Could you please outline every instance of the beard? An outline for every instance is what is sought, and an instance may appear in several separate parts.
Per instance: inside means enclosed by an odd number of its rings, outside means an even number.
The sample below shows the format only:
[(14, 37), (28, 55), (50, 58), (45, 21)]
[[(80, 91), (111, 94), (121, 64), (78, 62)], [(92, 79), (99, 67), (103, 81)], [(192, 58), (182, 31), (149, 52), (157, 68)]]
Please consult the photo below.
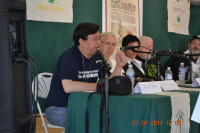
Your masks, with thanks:
[(200, 52), (200, 50), (196, 48), (192, 48), (194, 49), (191, 49), (191, 53), (194, 54), (199, 54)]
[(146, 60), (150, 58), (151, 58), (151, 54), (142, 53), (143, 58)]

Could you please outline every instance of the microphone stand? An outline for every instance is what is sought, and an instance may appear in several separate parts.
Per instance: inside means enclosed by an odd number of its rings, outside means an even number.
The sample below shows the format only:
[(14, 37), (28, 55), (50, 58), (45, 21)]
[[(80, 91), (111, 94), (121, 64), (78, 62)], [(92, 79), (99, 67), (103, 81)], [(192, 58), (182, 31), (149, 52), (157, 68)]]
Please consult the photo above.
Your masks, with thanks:
[(105, 102), (106, 100), (105, 109), (105, 118), (106, 118), (105, 122), (106, 126), (105, 124), (106, 129), (106, 133), (109, 133), (109, 84), (108, 75), (106, 72), (105, 77)]
[(159, 76), (160, 72), (160, 60), (161, 56), (160, 55), (156, 55), (157, 63), (157, 79), (159, 82), (160, 78)]
[[(157, 79), (160, 80), (160, 75), (159, 77), (160, 71), (160, 60), (161, 56), (184, 56), (188, 57), (195, 56), (200, 56), (200, 52), (199, 54), (185, 54), (184, 55), (183, 50), (178, 50), (180, 51), (174, 50), (152, 50), (152, 52), (148, 52), (135, 50), (135, 48), (143, 47), (144, 48), (151, 50), (151, 49), (141, 46), (135, 46), (131, 47), (122, 47), (119, 49), (123, 51), (129, 49), (136, 53), (144, 53), (156, 55), (157, 63)], [(190, 71), (190, 83), (192, 80), (192, 74), (191, 61), (189, 61), (190, 63), (189, 69)]]
[[(106, 133), (109, 133), (109, 85), (108, 72), (109, 72), (111, 68), (110, 65), (107, 60), (106, 61), (102, 53), (98, 50), (98, 53), (102, 56), (103, 60), (103, 62), (101, 62), (101, 79), (100, 79), (102, 82), (102, 98), (105, 98), (105, 105), (104, 103), (105, 109), (105, 123)], [(105, 75), (102, 74), (105, 73)]]
[[(159, 82), (160, 78), (160, 75), (159, 77), (160, 71), (160, 63), (161, 53), (157, 52), (159, 51), (154, 51), (154, 50), (151, 52), (139, 51), (132, 49), (131, 48), (132, 51), (138, 53), (142, 53), (153, 54), (154, 55), (155, 53), (156, 57), (156, 59), (157, 65), (156, 63), (157, 67), (156, 65), (157, 69), (157, 79)], [(163, 53), (162, 52), (162, 54), (163, 54)]]
[(186, 56), (186, 57), (189, 62), (189, 69), (188, 76), (189, 80), (188, 78), (188, 83), (191, 84), (192, 82), (192, 62), (191, 64), (192, 60), (191, 62), (189, 57), (191, 56)]
[[(159, 68), (160, 64), (160, 61), (161, 55), (164, 56), (177, 56), (175, 57), (180, 56), (186, 56), (186, 57), (188, 60), (190, 64), (189, 67), (189, 72), (190, 70), (189, 77), (189, 83), (192, 83), (192, 66), (191, 62), (188, 58), (192, 56), (200, 56), (200, 54), (187, 54), (181, 53), (179, 53), (184, 51), (181, 51), (167, 50), (161, 50), (159, 51), (153, 51), (154, 54), (156, 54), (157, 62), (157, 69), (159, 73), (160, 70), (160, 66)], [(157, 75), (158, 80), (159, 78), (159, 74), (158, 72)]]

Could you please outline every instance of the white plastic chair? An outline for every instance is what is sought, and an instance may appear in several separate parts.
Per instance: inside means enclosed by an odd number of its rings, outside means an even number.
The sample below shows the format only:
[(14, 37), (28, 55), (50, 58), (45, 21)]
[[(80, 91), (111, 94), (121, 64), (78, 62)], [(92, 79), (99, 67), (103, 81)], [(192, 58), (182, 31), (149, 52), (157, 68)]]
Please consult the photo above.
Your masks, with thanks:
[[(48, 95), (50, 88), (51, 81), (52, 77), (53, 74), (51, 73), (46, 72), (38, 74), (38, 97), (46, 99)], [(47, 127), (52, 128), (64, 128), (62, 127), (56, 126), (51, 124), (47, 124), (44, 120), (44, 117), (42, 112), (41, 109), (40, 105), (38, 101), (35, 102), (37, 102), (37, 107), (40, 114), (40, 115), (42, 122), (42, 126), (44, 126), (45, 130), (46, 133), (48, 133), (48, 131)], [(35, 90), (35, 94), (36, 94), (37, 86), (36, 77), (35, 78), (32, 83), (32, 92), (34, 92), (34, 90)], [(34, 83), (35, 85), (35, 89), (34, 88)], [(36, 100), (36, 96), (35, 99)]]

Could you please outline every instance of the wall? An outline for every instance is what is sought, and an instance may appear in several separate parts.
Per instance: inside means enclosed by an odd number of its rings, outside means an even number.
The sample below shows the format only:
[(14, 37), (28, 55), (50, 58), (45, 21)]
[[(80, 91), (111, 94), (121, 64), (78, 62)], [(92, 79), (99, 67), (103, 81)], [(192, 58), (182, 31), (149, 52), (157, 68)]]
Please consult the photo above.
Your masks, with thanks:
[[(185, 35), (173, 33), (167, 31), (167, 22), (168, 18), (167, 13), (167, 0), (143, 0), (143, 9), (144, 7), (143, 14), (143, 35), (149, 36), (153, 38), (154, 40), (154, 49), (158, 50), (165, 49), (182, 50), (187, 49), (187, 45), (189, 40), (191, 39), (193, 35), (200, 34), (200, 6), (195, 6), (191, 5), (190, 10), (190, 15), (189, 34), (191, 35)], [(163, 64), (167, 58), (163, 58), (163, 59), (161, 63)]]

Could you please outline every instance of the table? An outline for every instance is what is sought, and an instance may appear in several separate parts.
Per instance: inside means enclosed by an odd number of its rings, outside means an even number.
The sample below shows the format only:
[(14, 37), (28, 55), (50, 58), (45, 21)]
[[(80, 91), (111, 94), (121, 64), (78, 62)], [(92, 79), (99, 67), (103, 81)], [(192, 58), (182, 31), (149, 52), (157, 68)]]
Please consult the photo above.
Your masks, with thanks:
[[(132, 95), (121, 96), (109, 95), (109, 133), (132, 133), (130, 132), (139, 133), (170, 133), (171, 128), (168, 122), (171, 118), (171, 102), (169, 96), (165, 96), (153, 94), (136, 94)], [(71, 93), (69, 98), (68, 105), (67, 119), (66, 124), (66, 128), (65, 133), (85, 133), (85, 120), (86, 106), (87, 100), (89, 93), (83, 92), (77, 93)], [(99, 133), (100, 106), (101, 98), (101, 94), (93, 94), (89, 102), (89, 123), (90, 121), (89, 130), (90, 133)], [(185, 91), (177, 90), (174, 92), (182, 92), (189, 93), (190, 97), (190, 117), (192, 113), (199, 94), (199, 92), (189, 91)], [(190, 120), (190, 133), (199, 133), (199, 125), (196, 123)], [(103, 115), (103, 130), (105, 133), (105, 115)]]

